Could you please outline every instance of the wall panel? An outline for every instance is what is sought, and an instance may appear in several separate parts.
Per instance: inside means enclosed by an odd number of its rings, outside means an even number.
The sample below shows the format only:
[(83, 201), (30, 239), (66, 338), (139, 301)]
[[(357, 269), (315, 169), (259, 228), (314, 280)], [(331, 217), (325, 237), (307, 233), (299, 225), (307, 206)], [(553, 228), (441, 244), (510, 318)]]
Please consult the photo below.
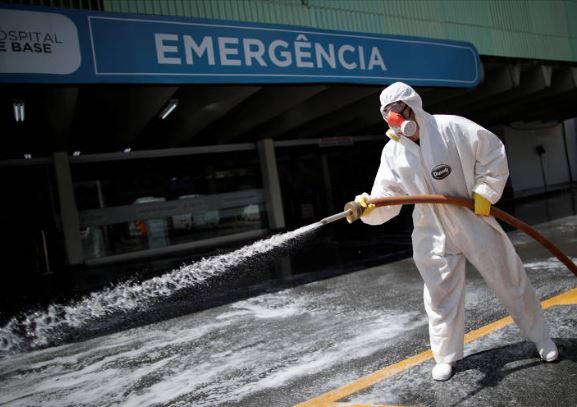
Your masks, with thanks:
[(473, 43), (482, 55), (489, 55), (552, 60), (577, 61), (577, 1), (573, 0), (357, 0), (154, 0), (139, 1), (135, 0), (104, 0), (104, 7), (107, 11), (179, 16), (307, 26), (324, 29), (418, 36), (433, 38), (469, 41)]

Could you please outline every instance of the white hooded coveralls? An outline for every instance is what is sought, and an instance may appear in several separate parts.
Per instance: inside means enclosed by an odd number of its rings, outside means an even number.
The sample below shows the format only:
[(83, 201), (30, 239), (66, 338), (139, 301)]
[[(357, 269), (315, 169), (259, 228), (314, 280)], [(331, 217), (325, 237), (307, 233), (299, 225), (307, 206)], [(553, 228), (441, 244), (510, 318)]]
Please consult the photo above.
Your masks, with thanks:
[[(508, 237), (493, 217), (477, 216), (469, 209), (447, 205), (422, 204), (415, 206), (413, 213), (414, 229), (412, 235), (414, 260), (424, 281), (424, 302), (429, 321), (429, 331), (432, 352), (437, 363), (450, 363), (463, 358), (464, 335), (465, 258), (471, 262), (511, 315), (525, 337), (536, 343), (549, 338), (540, 304), (527, 277), (521, 261)], [(420, 133), (420, 145), (402, 136), (399, 142), (391, 141), (384, 146), (379, 169), (371, 192), (371, 198), (387, 196), (437, 194), (470, 199), (474, 191), (495, 204), (500, 198), (509, 174), (504, 146), (495, 135), (470, 120), (458, 116), (444, 115), (430, 115), (423, 110), (420, 96), (408, 85), (398, 82), (386, 88), (380, 96), (381, 107), (396, 101), (404, 101), (415, 113)], [(401, 206), (377, 207), (368, 215), (361, 218), (364, 223), (375, 225), (381, 224), (399, 214)]]

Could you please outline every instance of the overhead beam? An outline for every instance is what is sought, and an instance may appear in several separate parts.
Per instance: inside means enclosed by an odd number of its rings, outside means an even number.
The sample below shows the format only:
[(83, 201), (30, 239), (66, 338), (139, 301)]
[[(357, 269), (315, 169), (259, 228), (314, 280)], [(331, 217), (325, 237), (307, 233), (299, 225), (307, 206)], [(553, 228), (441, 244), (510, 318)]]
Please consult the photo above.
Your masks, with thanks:
[(283, 137), (290, 138), (306, 138), (319, 136), (321, 134), (325, 135), (330, 134), (339, 135), (343, 134), (341, 128), (345, 123), (356, 120), (360, 123), (379, 123), (383, 120), (379, 110), (378, 91), (357, 101), (332, 111), (325, 115), (305, 123), (299, 127), (294, 129), (290, 132), (283, 134)]
[[(222, 86), (207, 88), (198, 88), (194, 87), (186, 88), (182, 103), (171, 119), (174, 124), (162, 132), (168, 137), (166, 141), (169, 147), (177, 147), (191, 144), (214, 144), (214, 133), (208, 130), (214, 123), (223, 118), (230, 112), (244, 102), (251, 96), (263, 88), (257, 86)], [(228, 122), (233, 127), (235, 123)]]
[(344, 107), (368, 97), (372, 100), (373, 105), (378, 105), (378, 98), (381, 88), (369, 87), (339, 86), (333, 86), (309, 99), (287, 112), (266, 123), (255, 130), (255, 136), (260, 137), (281, 138), (288, 134), (294, 133), (296, 129), (308, 128), (308, 124), (322, 118), (326, 115), (332, 115), (332, 112), (338, 111)]
[(439, 106), (455, 100), (461, 100), (464, 96), (476, 91), (479, 88), (434, 88), (436, 89), (431, 89), (431, 91), (427, 93), (419, 92), (423, 102), (423, 108), (428, 111), (433, 111), (439, 108)]
[[(533, 65), (524, 67), (521, 71), (519, 85), (500, 93), (498, 97), (486, 97), (478, 102), (464, 107), (462, 111), (465, 115), (477, 112), (489, 111), (507, 106), (516, 101), (522, 99), (542, 90), (547, 88), (551, 83), (551, 70), (541, 65)], [(516, 80), (513, 76), (513, 83), (516, 84)]]
[(119, 95), (113, 95), (116, 109), (117, 117), (115, 122), (116, 126), (114, 130), (116, 134), (114, 140), (114, 149), (121, 149), (133, 145), (136, 137), (141, 133), (151, 120), (154, 120), (162, 110), (170, 99), (175, 97), (178, 87), (172, 86), (154, 87), (150, 86), (146, 87), (139, 86), (126, 89)]
[(254, 95), (226, 118), (226, 122), (219, 123), (219, 126), (214, 129), (214, 140), (218, 143), (222, 143), (229, 142), (237, 138), (279, 115), (280, 115), (304, 102), (314, 96), (326, 90), (327, 86), (282, 86), (280, 87), (266, 87)]
[(496, 106), (494, 110), (483, 112), (484, 119), (489, 123), (496, 123), (503, 120), (526, 120), (531, 121), (535, 116), (536, 111), (538, 111), (549, 105), (558, 105), (562, 97), (568, 93), (575, 90), (577, 85), (574, 74), (575, 68), (560, 68), (554, 69), (550, 67), (545, 67), (543, 71), (544, 75), (541, 79), (536, 79), (542, 81), (541, 85), (546, 85), (541, 90), (521, 97), (514, 103), (509, 102), (506, 106), (500, 105)]
[(571, 91), (566, 93), (559, 97), (543, 103), (533, 109), (530, 116), (538, 120), (546, 121), (557, 120), (561, 121), (572, 118), (577, 117), (577, 88)]
[(430, 112), (442, 112), (461, 113), (469, 110), (475, 110), (476, 104), (482, 103), (487, 100), (492, 100), (513, 89), (519, 85), (519, 78), (520, 66), (507, 64), (487, 71), (485, 76), (486, 80), (477, 88), (459, 97), (452, 99), (441, 106), (437, 105), (429, 106)]

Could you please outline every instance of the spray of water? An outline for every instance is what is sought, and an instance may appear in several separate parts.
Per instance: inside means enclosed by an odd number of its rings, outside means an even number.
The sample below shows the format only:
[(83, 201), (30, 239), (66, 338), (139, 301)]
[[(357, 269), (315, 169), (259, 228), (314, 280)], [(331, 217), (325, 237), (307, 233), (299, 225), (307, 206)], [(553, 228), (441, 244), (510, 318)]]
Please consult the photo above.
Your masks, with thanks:
[(48, 346), (62, 341), (59, 335), (68, 330), (81, 328), (91, 321), (121, 312), (127, 313), (134, 310), (143, 311), (154, 302), (167, 297), (179, 290), (200, 285), (210, 278), (221, 275), (228, 270), (257, 255), (264, 254), (320, 227), (321, 223), (315, 223), (287, 233), (275, 235), (229, 253), (204, 259), (182, 267), (164, 275), (140, 283), (128, 282), (92, 294), (80, 300), (67, 305), (53, 304), (43, 310), (16, 317), (0, 328), (0, 353), (9, 353), (29, 350)]

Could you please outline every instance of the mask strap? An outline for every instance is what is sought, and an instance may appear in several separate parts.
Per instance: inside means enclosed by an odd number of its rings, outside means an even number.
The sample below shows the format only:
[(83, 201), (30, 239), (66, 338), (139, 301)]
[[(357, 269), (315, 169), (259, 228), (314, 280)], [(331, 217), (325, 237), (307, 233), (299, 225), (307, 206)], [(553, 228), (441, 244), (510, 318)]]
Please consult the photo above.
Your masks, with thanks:
[(410, 120), (410, 111), (408, 116), (405, 115), (405, 112), (407, 108), (411, 110), (412, 111), (409, 106), (409, 105), (405, 103), (405, 107), (402, 111), (401, 113), (403, 117), (407, 120)]

